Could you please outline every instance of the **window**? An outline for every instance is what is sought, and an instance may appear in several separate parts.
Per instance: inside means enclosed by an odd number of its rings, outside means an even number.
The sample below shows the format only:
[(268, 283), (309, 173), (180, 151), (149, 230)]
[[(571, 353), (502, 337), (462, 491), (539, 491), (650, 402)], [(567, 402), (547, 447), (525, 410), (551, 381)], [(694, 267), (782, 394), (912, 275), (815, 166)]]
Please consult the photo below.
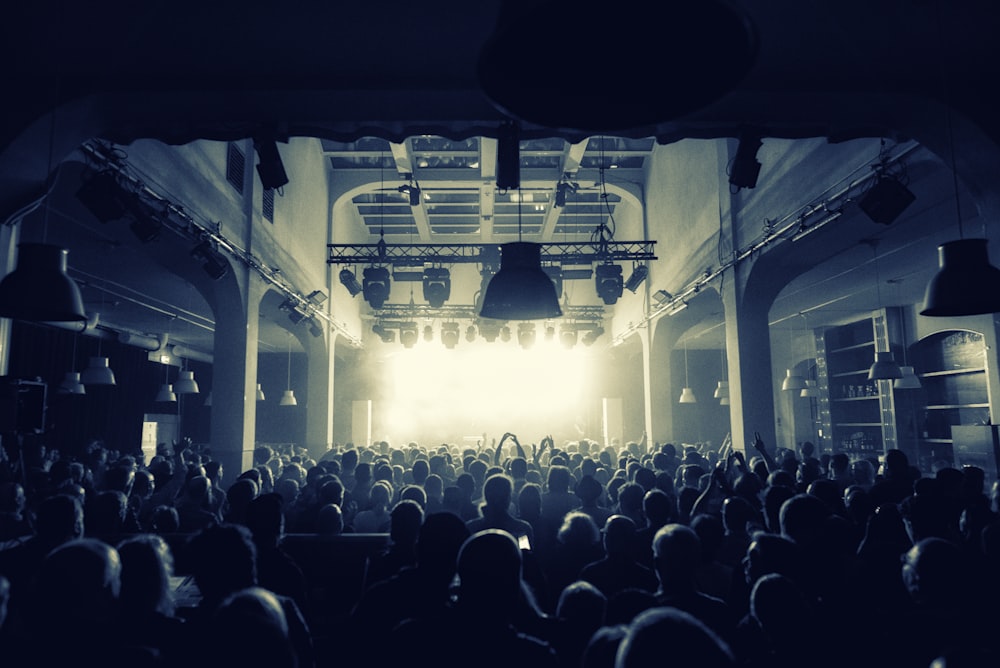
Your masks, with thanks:
[(262, 193), (262, 216), (268, 221), (272, 223), (274, 222), (274, 215), (275, 193), (274, 189), (264, 189)]
[(235, 187), (238, 193), (243, 194), (243, 185), (245, 165), (245, 155), (236, 143), (230, 141), (227, 146), (227, 154), (226, 177), (227, 181)]

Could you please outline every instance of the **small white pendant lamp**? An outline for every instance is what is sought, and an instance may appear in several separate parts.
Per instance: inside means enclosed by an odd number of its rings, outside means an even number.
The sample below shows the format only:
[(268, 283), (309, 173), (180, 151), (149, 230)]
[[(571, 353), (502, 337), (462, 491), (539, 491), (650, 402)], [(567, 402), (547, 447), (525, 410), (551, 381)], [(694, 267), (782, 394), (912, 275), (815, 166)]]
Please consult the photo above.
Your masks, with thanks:
[(288, 350), (287, 373), (287, 383), (286, 388), (279, 402), (279, 406), (297, 406), (297, 401), (292, 390), (290, 387), (290, 365), (291, 332), (288, 335)]
[(265, 396), (260, 383), (256, 384), (256, 401), (265, 401)]
[(173, 403), (177, 401), (177, 397), (172, 385), (169, 382), (169, 365), (164, 364), (165, 373), (164, 382), (161, 386), (155, 398), (155, 402), (169, 403)]
[(86, 394), (85, 387), (81, 381), (79, 372), (67, 372), (64, 378), (60, 383), (58, 391), (61, 394), (67, 394), (82, 395)]
[(799, 397), (806, 398), (818, 397), (819, 393), (817, 387), (817, 381), (810, 379), (805, 379), (805, 387), (800, 390)]
[(194, 372), (190, 370), (182, 370), (177, 381), (174, 385), (174, 392), (177, 394), (197, 394), (201, 391), (197, 382), (194, 378)]
[(81, 382), (85, 385), (103, 385), (112, 386), (116, 385), (115, 375), (109, 366), (109, 358), (102, 356), (90, 356), (88, 366), (80, 375)]
[(685, 362), (685, 385), (682, 389), (682, 392), (679, 399), (679, 403), (686, 404), (696, 403), (697, 399), (692, 389), (689, 385), (688, 368), (687, 343), (685, 340), (684, 354)]

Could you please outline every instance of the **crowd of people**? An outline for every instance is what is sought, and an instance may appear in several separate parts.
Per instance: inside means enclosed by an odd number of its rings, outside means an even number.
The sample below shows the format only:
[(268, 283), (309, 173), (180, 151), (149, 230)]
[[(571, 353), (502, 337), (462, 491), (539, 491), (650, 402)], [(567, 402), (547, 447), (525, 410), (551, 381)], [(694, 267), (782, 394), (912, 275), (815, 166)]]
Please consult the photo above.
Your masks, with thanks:
[[(770, 448), (757, 437), (745, 448), (636, 441), (605, 446), (587, 439), (557, 443), (550, 435), (525, 446), (511, 433), (470, 446), (377, 443), (336, 446), (316, 460), (295, 446), (258, 446), (252, 466), (231, 480), (208, 448), (186, 443), (162, 447), (150, 461), (93, 443), (79, 458), (38, 451), (0, 461), (0, 662), (5, 666), (63, 666), (70, 662), (128, 668), (395, 666), (427, 661), (439, 666), (534, 666), (558, 668), (736, 668), (835, 667), (959, 668), (1000, 665), (1000, 485), (979, 468), (942, 466), (924, 475), (897, 449), (880, 459), (851, 461), (843, 453), (818, 453), (810, 442), (793, 449)], [(358, 544), (372, 546), (359, 570), (320, 583), (315, 573), (337, 568), (337, 555)]]

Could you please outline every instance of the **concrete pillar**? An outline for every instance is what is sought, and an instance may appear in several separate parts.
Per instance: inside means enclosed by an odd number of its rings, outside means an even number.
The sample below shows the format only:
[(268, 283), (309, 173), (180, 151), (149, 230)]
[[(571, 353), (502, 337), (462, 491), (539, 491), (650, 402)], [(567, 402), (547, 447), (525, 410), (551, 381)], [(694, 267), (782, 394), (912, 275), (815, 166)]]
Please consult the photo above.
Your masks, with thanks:
[(727, 362), (730, 393), (730, 418), (733, 447), (747, 449), (751, 455), (754, 432), (759, 432), (763, 441), (772, 451), (776, 443), (775, 416), (768, 315), (771, 302), (748, 294), (745, 289), (746, 275), (753, 268), (749, 262), (737, 267), (735, 280), (724, 283), (722, 295), (725, 313)]
[(335, 356), (333, 352), (336, 333), (331, 331), (325, 331), (321, 337), (299, 335), (308, 356), (306, 422), (306, 446), (312, 458), (318, 460), (333, 446), (333, 412), (332, 408), (334, 387)]

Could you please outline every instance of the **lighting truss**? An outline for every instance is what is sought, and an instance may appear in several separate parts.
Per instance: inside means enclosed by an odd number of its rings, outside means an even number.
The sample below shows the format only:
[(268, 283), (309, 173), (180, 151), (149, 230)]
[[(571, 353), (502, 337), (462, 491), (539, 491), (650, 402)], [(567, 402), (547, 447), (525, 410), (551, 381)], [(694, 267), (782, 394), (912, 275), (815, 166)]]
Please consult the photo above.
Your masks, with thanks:
[[(478, 310), (474, 304), (464, 305), (457, 305), (447, 304), (437, 308), (428, 305), (416, 304), (387, 304), (378, 310), (378, 320), (383, 321), (404, 321), (424, 319), (457, 320), (479, 320)], [(575, 323), (590, 326), (603, 320), (604, 316), (604, 306), (583, 305), (579, 306), (563, 305), (563, 316), (559, 318), (560, 324), (571, 325)]]
[[(387, 264), (397, 267), (414, 267), (426, 264), (451, 264), (472, 263), (499, 266), (500, 244), (377, 244), (328, 244), (328, 264)], [(566, 265), (585, 265), (603, 262), (657, 260), (654, 250), (655, 240), (616, 241), (597, 242), (541, 243), (541, 261)]]

